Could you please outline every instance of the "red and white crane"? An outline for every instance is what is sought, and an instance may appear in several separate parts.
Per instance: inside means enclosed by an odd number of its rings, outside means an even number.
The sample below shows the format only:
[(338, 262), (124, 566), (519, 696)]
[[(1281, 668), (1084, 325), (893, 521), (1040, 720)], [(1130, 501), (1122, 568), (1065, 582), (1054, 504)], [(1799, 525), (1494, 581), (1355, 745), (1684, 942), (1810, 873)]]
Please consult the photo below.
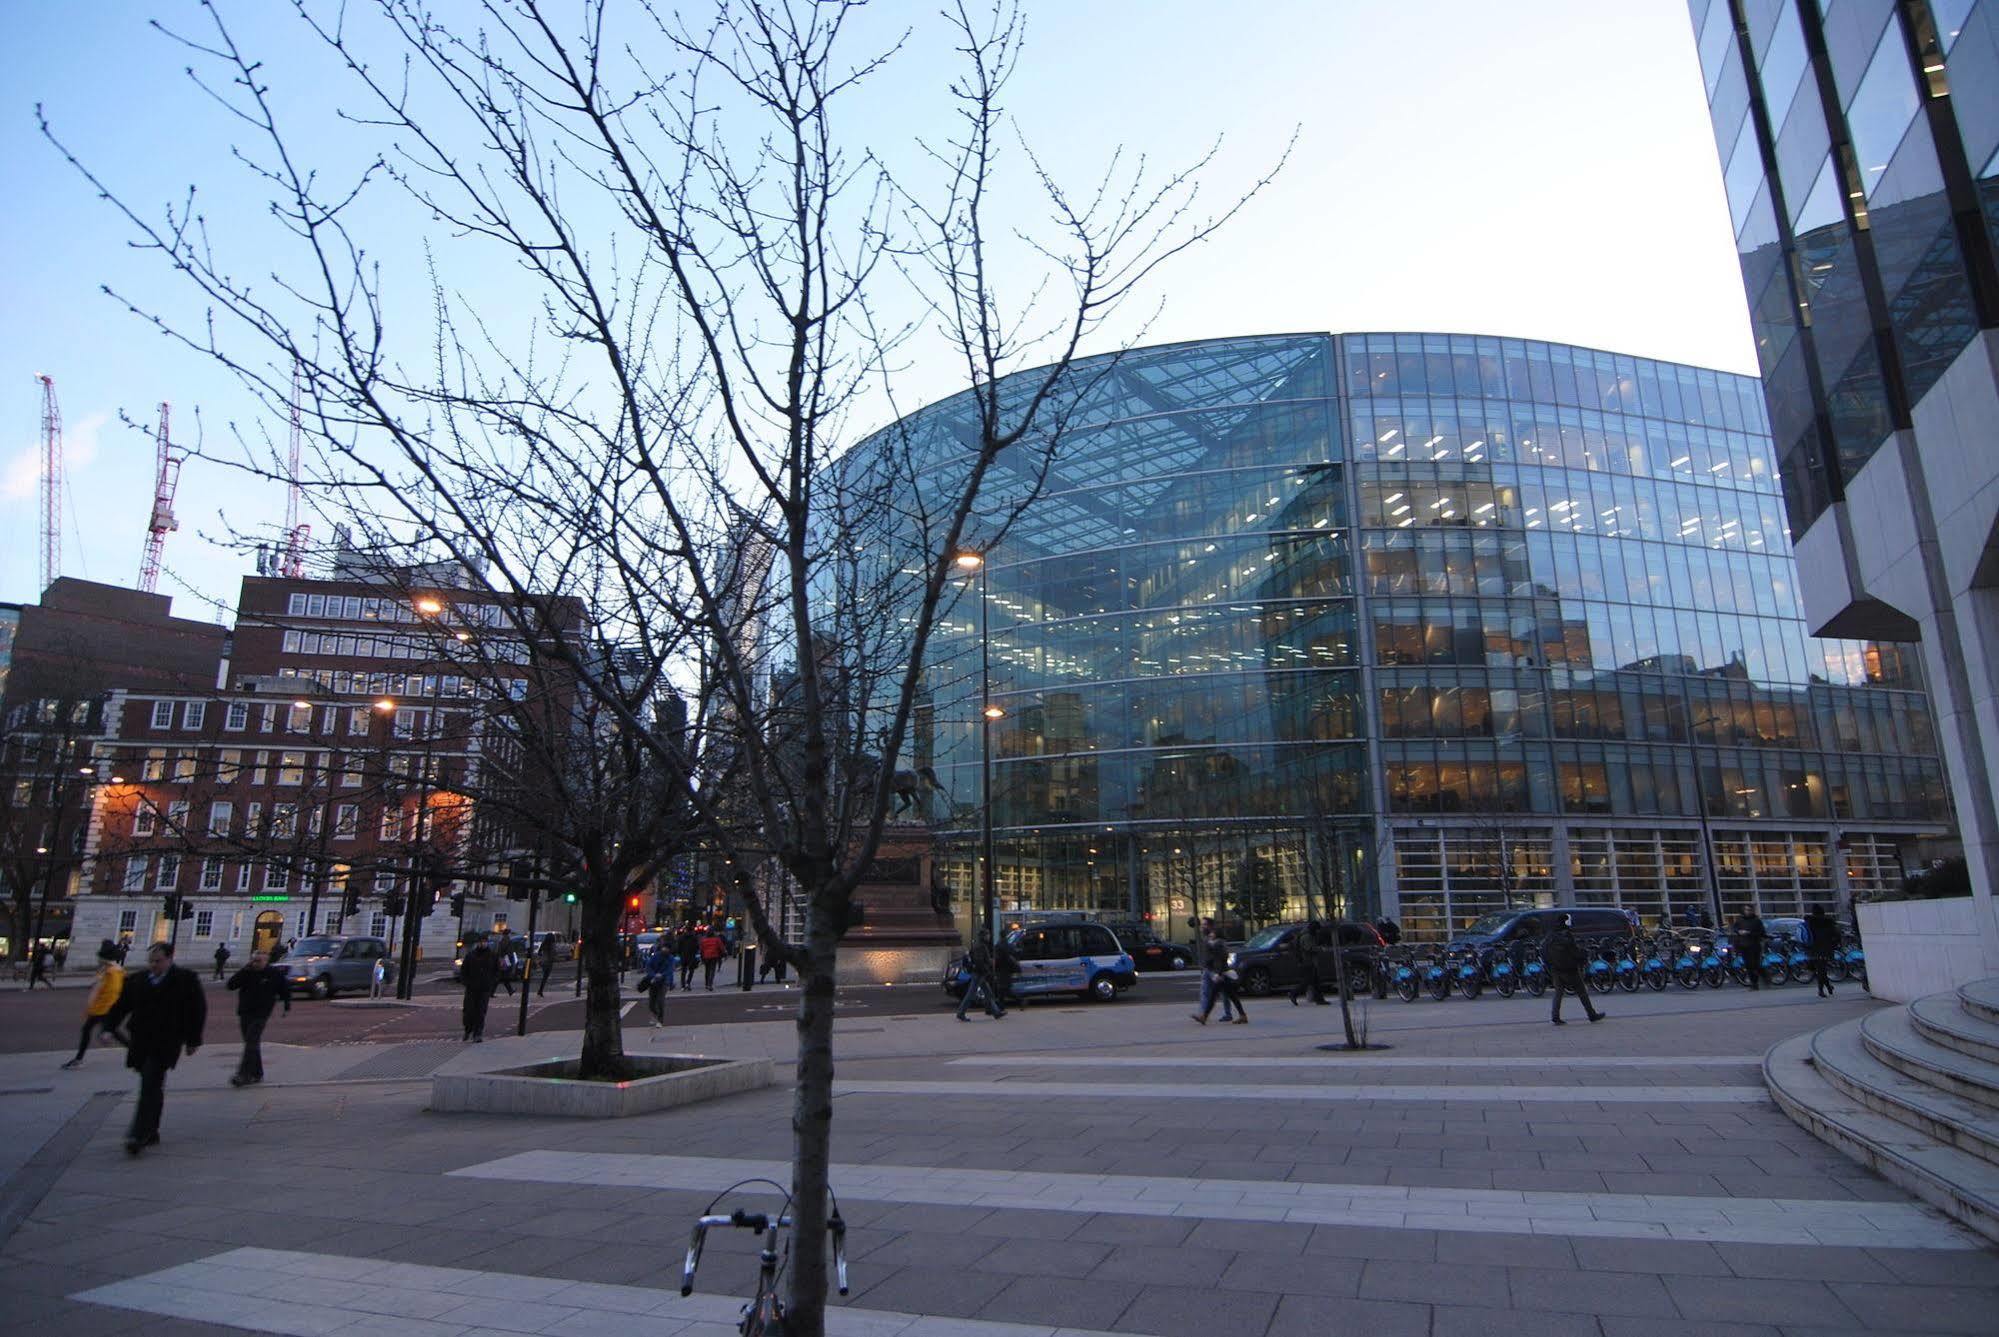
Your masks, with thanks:
[(42, 455), (40, 479), (41, 522), (40, 537), (40, 588), (44, 590), (60, 575), (61, 549), (61, 506), (63, 482), (63, 453), (61, 416), (52, 377), (46, 374), (36, 374), (42, 388)]
[(182, 461), (173, 451), (170, 440), (170, 403), (162, 401), (159, 405), (159, 416), (156, 437), (156, 473), (155, 496), (149, 521), (138, 584), (140, 590), (151, 593), (156, 591), (166, 535), (179, 527), (173, 511), (173, 503)]
[(299, 521), (301, 490), (299, 480), (303, 437), (301, 403), (303, 392), (302, 371), (295, 363), (292, 389), (290, 419), (288, 489), (285, 522), (285, 550), (279, 566), (279, 574), (288, 579), (298, 579), (304, 576), (304, 552), (310, 537), (310, 525)]

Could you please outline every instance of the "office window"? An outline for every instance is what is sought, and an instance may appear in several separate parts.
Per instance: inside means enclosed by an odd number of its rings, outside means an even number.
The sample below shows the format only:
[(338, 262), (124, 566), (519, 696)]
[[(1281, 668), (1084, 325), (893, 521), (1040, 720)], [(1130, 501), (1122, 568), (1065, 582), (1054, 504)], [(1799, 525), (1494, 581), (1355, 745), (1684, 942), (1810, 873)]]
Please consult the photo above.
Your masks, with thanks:
[(207, 939), (213, 937), (214, 912), (210, 910), (197, 910), (194, 917), (194, 936), (198, 939)]
[(402, 837), (403, 823), (403, 813), (400, 806), (390, 806), (383, 809), (380, 820), (380, 839), (385, 842), (399, 841)]
[(155, 701), (152, 706), (151, 721), (152, 727), (156, 729), (166, 729), (172, 727), (173, 719), (173, 703), (169, 701)]
[(219, 784), (233, 784), (241, 779), (243, 770), (241, 750), (236, 749), (222, 749), (217, 754), (216, 779)]
[(142, 892), (146, 887), (149, 861), (145, 856), (131, 857), (126, 861), (120, 890), (129, 893)]
[(189, 802), (185, 801), (176, 801), (169, 803), (167, 810), (167, 828), (170, 835), (185, 835), (188, 831)]
[(369, 932), (371, 936), (380, 938), (386, 935), (388, 920), (386, 914), (378, 911), (371, 914), (369, 920)]
[(156, 873), (155, 884), (160, 891), (172, 891), (176, 889), (180, 871), (180, 855), (173, 853), (164, 853), (159, 856)]
[(252, 866), (248, 861), (237, 865), (234, 883), (234, 891), (239, 894), (246, 894), (250, 891)]
[(155, 834), (157, 827), (157, 813), (154, 807), (142, 797), (134, 815), (132, 833), (134, 837), (149, 837)]
[(1847, 122), (1864, 191), (1872, 198), (1875, 185), (1884, 175), (1920, 104), (1899, 23), (1890, 23), (1876, 48), (1867, 71), (1847, 111)]
[(288, 630), (283, 633), (281, 640), (281, 649), (283, 653), (292, 654), (301, 653), (303, 644), (303, 635), (297, 630)]
[(307, 754), (303, 751), (284, 751), (279, 754), (276, 783), (280, 785), (298, 785), (303, 783)]
[(137, 910), (120, 910), (118, 918), (118, 932), (121, 937), (130, 936), (136, 932), (137, 916)]
[(248, 704), (241, 702), (230, 702), (226, 708), (224, 729), (231, 731), (241, 731), (247, 727), (248, 719)]
[(358, 805), (349, 803), (336, 805), (333, 837), (337, 839), (355, 838), (358, 830)]
[(289, 734), (311, 733), (313, 708), (308, 704), (295, 704), (288, 707), (285, 729)]
[(183, 728), (190, 731), (201, 729), (205, 723), (206, 702), (193, 701), (186, 703), (183, 713)]
[(272, 810), (271, 835), (275, 838), (289, 838), (297, 834), (297, 823), (298, 805), (293, 803), (273, 803)]
[(245, 830), (246, 837), (253, 838), (260, 838), (266, 834), (262, 824), (262, 804), (253, 802), (247, 805), (246, 809)]
[(288, 866), (281, 862), (274, 862), (266, 866), (264, 883), (266, 892), (288, 891), (290, 886), (290, 871)]
[(194, 753), (176, 753), (173, 758), (171, 780), (176, 783), (191, 783), (196, 777), (198, 755)]
[(166, 771), (166, 753), (164, 749), (150, 748), (146, 753), (141, 765), (141, 780), (157, 782), (165, 780)]
[(276, 707), (272, 704), (265, 704), (260, 707), (260, 720), (259, 727), (261, 732), (268, 733), (274, 731), (276, 720)]
[(350, 735), (364, 735), (368, 732), (369, 726), (370, 709), (366, 707), (353, 707), (348, 709), (348, 726), (347, 730)]
[(293, 593), (289, 595), (287, 606), (287, 615), (292, 616), (304, 616), (306, 612), (306, 596), (301, 593)]
[(218, 801), (211, 804), (208, 822), (208, 834), (212, 836), (225, 837), (229, 834), (233, 818), (233, 806), (231, 802)]
[(209, 857), (202, 860), (199, 882), (200, 889), (207, 891), (218, 891), (223, 887), (224, 867), (221, 858)]

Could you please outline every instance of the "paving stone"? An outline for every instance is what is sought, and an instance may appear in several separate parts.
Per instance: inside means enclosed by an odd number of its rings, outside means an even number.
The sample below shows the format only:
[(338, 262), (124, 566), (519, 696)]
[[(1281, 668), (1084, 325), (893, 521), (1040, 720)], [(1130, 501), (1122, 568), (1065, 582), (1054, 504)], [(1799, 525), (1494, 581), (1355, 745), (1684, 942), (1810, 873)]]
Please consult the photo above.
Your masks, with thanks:
[(1807, 1280), (1893, 1283), (1901, 1279), (1865, 1249), (1828, 1246), (1808, 1247), (1715, 1242), (1715, 1251), (1737, 1276), (1748, 1277), (1808, 1279)]
[(1586, 1274), (1570, 1269), (1549, 1269), (1517, 1266), (1506, 1268), (1514, 1308), (1583, 1314), (1670, 1317), (1678, 1312), (1659, 1277), (1640, 1273)]
[(1359, 1293), (1362, 1298), (1504, 1308), (1510, 1302), (1506, 1268), (1491, 1265), (1429, 1263), (1371, 1258), (1363, 1271)]
[(1142, 1288), (1134, 1284), (1042, 1276), (1013, 1278), (975, 1313), (979, 1319), (1025, 1324), (1039, 1323), (1071, 1328), (1107, 1330), (1138, 1296)]
[(948, 1268), (904, 1267), (892, 1271), (863, 1290), (856, 1288), (855, 1299), (864, 1301), (867, 1308), (907, 1313), (965, 1318), (976, 1314), (1014, 1281), (1004, 1276)]
[[(1161, 1285), (1144, 1287), (1111, 1326), (1113, 1331), (1155, 1334), (1159, 1337), (1211, 1337), (1223, 1333), (1262, 1333), (1277, 1310), (1277, 1295), (1181, 1286)], [(1322, 1305), (1343, 1307), (1346, 1301), (1324, 1300)]]
[(994, 1237), (994, 1246), (970, 1264), (978, 1271), (1011, 1274), (1027, 1274), (1048, 1278), (1080, 1278), (1088, 1275), (1110, 1254), (1112, 1246), (1078, 1241), (1035, 1238), (1000, 1240)]
[(1710, 1243), (1691, 1241), (1646, 1241), (1576, 1236), (1570, 1242), (1579, 1267), (1589, 1272), (1634, 1272), (1678, 1275), (1733, 1276), (1732, 1272)]
[[(1341, 1299), (1287, 1295), (1282, 1298), (1267, 1331), (1279, 1334), (1364, 1334), (1368, 1337), (1432, 1337), (1432, 1306), (1426, 1303)], [(1225, 1326), (1214, 1329), (1204, 1337), (1259, 1331), (1249, 1326)], [(1459, 1332), (1478, 1332), (1476, 1327)]]
[(1441, 1263), (1467, 1263), (1550, 1268), (1574, 1268), (1578, 1265), (1571, 1241), (1567, 1237), (1489, 1232), (1441, 1230), (1437, 1234), (1436, 1260)]
[(1863, 1326), (1821, 1282), (1706, 1276), (1671, 1276), (1661, 1279), (1684, 1318), (1700, 1322), (1715, 1321), (1780, 1324), (1805, 1318), (1830, 1327), (1856, 1327)]
[(1114, 1247), (1110, 1253), (1090, 1274), (1092, 1278), (1152, 1285), (1210, 1285), (1218, 1281), (1233, 1255), (1206, 1249), (1126, 1244)]
[(1433, 1308), (1432, 1327), (1433, 1337), (1532, 1337), (1599, 1337), (1598, 1319), (1591, 1314), (1479, 1308), (1436, 1304)]
[(1914, 1284), (1959, 1285), (1999, 1288), (1999, 1250), (1987, 1250), (1973, 1253), (1891, 1248), (1868, 1248), (1867, 1254), (1887, 1268), (1901, 1281)]
[(1942, 1333), (1989, 1334), (1999, 1330), (1999, 1306), (1990, 1290), (1968, 1287), (1914, 1286), (1834, 1283), (1830, 1290), (1870, 1329), (1914, 1326), (1926, 1331)]
[(1190, 1218), (1160, 1217), (1142, 1217), (1104, 1213), (1089, 1217), (1068, 1238), (1079, 1240), (1118, 1244), (1142, 1244), (1160, 1246), (1179, 1244), (1191, 1233), (1196, 1223)]
[(1216, 1283), (1220, 1288), (1271, 1294), (1304, 1294), (1344, 1297), (1357, 1297), (1361, 1274), (1366, 1264), (1363, 1260), (1321, 1255), (1305, 1258), (1295, 1256), (1254, 1253), (1238, 1253)]
[(1437, 1232), (1426, 1230), (1387, 1230), (1345, 1225), (1320, 1225), (1313, 1228), (1305, 1246), (1306, 1254), (1322, 1253), (1367, 1259), (1386, 1259), (1427, 1262), (1437, 1258)]

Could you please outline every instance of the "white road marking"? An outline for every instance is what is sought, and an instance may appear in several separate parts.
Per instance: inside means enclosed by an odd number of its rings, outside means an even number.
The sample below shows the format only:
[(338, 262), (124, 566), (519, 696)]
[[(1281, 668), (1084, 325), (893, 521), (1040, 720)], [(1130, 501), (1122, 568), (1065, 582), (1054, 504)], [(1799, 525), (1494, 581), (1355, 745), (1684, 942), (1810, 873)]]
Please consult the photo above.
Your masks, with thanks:
[[(584, 1282), (294, 1251), (242, 1248), (75, 1294), (71, 1299), (146, 1313), (299, 1337), (396, 1333), (397, 1337), (467, 1337), (476, 1332), (643, 1332), (649, 1337), (734, 1332), (743, 1300), (701, 1293), (683, 1298), (674, 1290)], [(849, 1337), (1055, 1337), (1058, 1329), (1044, 1325), (950, 1319), (837, 1306), (828, 1307), (828, 1330)], [(1105, 1333), (1063, 1327), (1063, 1337), (1111, 1337)]]
[(1358, 1053), (1323, 1058), (1230, 1056), (1202, 1052), (1198, 1056), (1118, 1057), (1003, 1055), (972, 1055), (949, 1060), (952, 1066), (1131, 1068), (1187, 1067), (1297, 1068), (1333, 1072), (1349, 1066), (1412, 1068), (1487, 1068), (1496, 1069), (1599, 1068), (1603, 1069), (1761, 1067), (1762, 1055), (1708, 1056), (1604, 1056), (1518, 1057), (1442, 1056), (1430, 1057)]
[[(1851, 1244), (1864, 1235), (1877, 1247), (1977, 1250), (1985, 1243), (1922, 1204), (1441, 1188), (1081, 1174), (873, 1164), (841, 1164), (832, 1169), (833, 1188), (844, 1199), (1062, 1211), (1501, 1233), (1581, 1235), (1806, 1245)], [(651, 1186), (683, 1190), (721, 1190), (745, 1178), (766, 1177), (789, 1183), (790, 1165), (780, 1161), (543, 1150), (521, 1153), (450, 1172), (469, 1177), (582, 1185)]]
[[(880, 1095), (971, 1096), (988, 1099), (1001, 1092), (1015, 1096), (1034, 1095), (1067, 1100), (1137, 1098), (1211, 1100), (1269, 1099), (1311, 1102), (1501, 1102), (1657, 1104), (1763, 1104), (1771, 1100), (1764, 1086), (1660, 1085), (1619, 1086), (1583, 1085), (1553, 1086), (1444, 1084), (1425, 1085), (1349, 1084), (1253, 1084), (1219, 1080), (1179, 1083), (1072, 1083), (1007, 1080), (1002, 1083), (847, 1079), (836, 1081), (835, 1095)], [(1215, 1062), (1202, 1058), (1204, 1071)]]

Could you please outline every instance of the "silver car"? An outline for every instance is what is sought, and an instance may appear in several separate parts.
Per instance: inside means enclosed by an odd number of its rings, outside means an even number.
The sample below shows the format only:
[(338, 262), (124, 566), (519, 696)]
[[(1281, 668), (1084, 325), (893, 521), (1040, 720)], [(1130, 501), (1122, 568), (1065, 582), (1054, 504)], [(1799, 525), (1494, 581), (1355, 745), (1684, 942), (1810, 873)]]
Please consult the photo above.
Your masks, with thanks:
[(377, 962), (383, 962), (386, 978), (393, 978), (394, 966), (385, 940), (373, 937), (345, 937), (321, 935), (299, 939), (290, 949), (281, 963), (293, 992), (307, 992), (317, 999), (331, 998), (340, 991), (369, 992)]

